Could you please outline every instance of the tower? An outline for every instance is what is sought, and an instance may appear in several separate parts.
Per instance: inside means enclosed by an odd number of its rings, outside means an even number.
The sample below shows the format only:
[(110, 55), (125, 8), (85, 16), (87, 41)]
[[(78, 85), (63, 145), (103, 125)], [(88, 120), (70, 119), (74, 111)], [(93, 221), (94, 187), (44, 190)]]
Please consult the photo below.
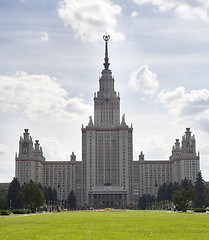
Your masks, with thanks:
[(112, 207), (116, 201), (120, 207), (125, 207), (132, 199), (132, 162), (133, 158), (132, 149), (132, 133), (133, 129), (126, 124), (125, 119), (125, 115), (122, 116), (122, 119), (120, 123), (120, 98), (114, 89), (114, 83), (115, 81), (109, 68), (108, 43), (110, 36), (106, 34), (103, 38), (105, 42), (105, 50), (104, 67), (99, 82), (99, 91), (94, 94), (94, 122), (91, 116), (88, 124), (86, 127), (82, 127), (82, 158), (83, 166), (84, 186), (83, 201), (88, 203), (93, 207), (98, 207), (101, 202), (107, 207)]
[(171, 164), (171, 168), (172, 182), (179, 182), (179, 183), (185, 178), (189, 179), (190, 180), (194, 183), (196, 179), (197, 174), (200, 170), (199, 161), (199, 152), (197, 155), (196, 150), (196, 143), (195, 136), (191, 134), (190, 128), (186, 128), (186, 131), (182, 138), (181, 147), (179, 141), (177, 138), (175, 144), (173, 147), (172, 154), (170, 157)]
[(114, 78), (112, 77), (112, 73), (110, 69), (109, 68), (110, 62), (109, 64), (108, 51), (108, 40), (111, 38), (108, 36), (104, 36), (105, 44), (105, 57), (104, 70), (102, 71), (102, 75), (99, 80), (99, 90), (96, 94), (95, 92), (94, 101), (94, 114), (95, 126), (98, 127), (116, 127), (120, 125), (120, 101), (119, 92), (118, 95), (114, 89)]
[(28, 183), (31, 179), (32, 181), (41, 183), (43, 186), (43, 177), (45, 158), (43, 154), (42, 148), (40, 147), (39, 140), (36, 140), (34, 145), (33, 142), (32, 138), (30, 135), (27, 128), (23, 134), (23, 138), (21, 135), (19, 142), (19, 152), (15, 159), (16, 161), (16, 170), (15, 174), (16, 178), (20, 181), (20, 184)]

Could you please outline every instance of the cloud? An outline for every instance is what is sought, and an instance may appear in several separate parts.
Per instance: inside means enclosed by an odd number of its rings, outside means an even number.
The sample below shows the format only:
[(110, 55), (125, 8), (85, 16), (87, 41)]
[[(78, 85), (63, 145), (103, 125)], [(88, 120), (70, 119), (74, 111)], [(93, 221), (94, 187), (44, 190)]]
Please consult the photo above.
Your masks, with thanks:
[(131, 0), (138, 5), (151, 4), (156, 7), (162, 12), (172, 10), (180, 17), (188, 19), (196, 18), (200, 18), (204, 21), (208, 21), (209, 19), (209, 2), (204, 0), (171, 0), (167, 1), (163, 0)]
[(18, 71), (15, 75), (5, 76), (0, 76), (0, 112), (9, 113), (23, 113), (29, 118), (35, 121), (43, 121), (47, 120), (54, 121), (68, 121), (75, 120), (88, 113), (91, 111), (91, 107), (89, 105), (85, 104), (82, 98), (69, 98), (68, 94), (59, 84), (56, 79), (44, 74), (38, 75), (30, 75), (23, 71)]
[[(139, 140), (140, 144), (138, 145), (143, 146), (143, 151), (143, 152), (145, 155), (145, 160), (150, 159), (150, 155), (151, 156), (155, 159), (168, 160), (169, 156), (167, 155), (168, 149), (171, 149), (171, 147), (165, 140), (162, 136), (153, 134), (152, 135), (146, 136), (140, 139)], [(137, 149), (140, 151), (142, 150), (142, 149)], [(148, 153), (148, 156), (146, 156), (146, 153)]]
[(9, 147), (8, 146), (4, 144), (0, 144), (0, 155), (3, 155), (8, 153), (9, 151)]
[(56, 159), (57, 160), (61, 160), (65, 159), (68, 160), (67, 157), (66, 151), (64, 151), (63, 147), (58, 141), (55, 137), (50, 137), (43, 139), (41, 143), (40, 143), (43, 149), (44, 155), (45, 156), (47, 156), (47, 159), (51, 159), (52, 160)]
[(43, 31), (40, 33), (39, 39), (43, 42), (48, 42), (49, 41), (49, 37), (47, 32)]
[(158, 87), (159, 83), (156, 79), (156, 77), (157, 75), (149, 70), (147, 65), (143, 65), (142, 67), (132, 73), (130, 77), (129, 84), (131, 86), (138, 92), (143, 92), (141, 93), (153, 95), (156, 91)]
[(30, 36), (41, 41), (42, 42), (48, 43), (47, 42), (49, 41), (49, 37), (47, 32), (45, 31), (37, 32), (33, 32), (29, 31), (28, 34)]
[(87, 41), (92, 42), (100, 41), (103, 34), (108, 33), (114, 41), (123, 41), (125, 36), (121, 33), (116, 31), (117, 26), (117, 22), (116, 17), (120, 16), (122, 8), (118, 5), (113, 3), (109, 0), (79, 0), (81, 1), (73, 0), (60, 0), (59, 4), (58, 13), (59, 16), (62, 20), (66, 26), (71, 26), (77, 37), (81, 38), (83, 41)]
[[(203, 142), (199, 145), (198, 143), (198, 149), (200, 152), (200, 153), (201, 163), (200, 161), (203, 176), (208, 176), (209, 176), (209, 161), (208, 163), (209, 155), (209, 144), (206, 138), (206, 141), (201, 141)], [(207, 178), (209, 177), (205, 177)]]
[(184, 87), (179, 87), (172, 91), (167, 91), (163, 90), (158, 94), (157, 101), (168, 108), (170, 112), (177, 114), (181, 117), (186, 117), (191, 118), (197, 120), (209, 119), (209, 90), (205, 89), (199, 90), (192, 90), (188, 93), (186, 92)]
[(138, 14), (139, 13), (135, 11), (134, 10), (131, 14), (132, 17), (136, 17)]

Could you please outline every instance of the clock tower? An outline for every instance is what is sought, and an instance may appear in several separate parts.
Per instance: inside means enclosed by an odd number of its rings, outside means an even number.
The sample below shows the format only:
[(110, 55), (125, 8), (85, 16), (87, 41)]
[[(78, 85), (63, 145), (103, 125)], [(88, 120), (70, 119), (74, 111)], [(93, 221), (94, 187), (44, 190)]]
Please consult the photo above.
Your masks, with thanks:
[(182, 138), (182, 152), (183, 156), (185, 154), (196, 155), (196, 143), (194, 134), (192, 137), (191, 133), (190, 128), (186, 128), (186, 130), (185, 134)]

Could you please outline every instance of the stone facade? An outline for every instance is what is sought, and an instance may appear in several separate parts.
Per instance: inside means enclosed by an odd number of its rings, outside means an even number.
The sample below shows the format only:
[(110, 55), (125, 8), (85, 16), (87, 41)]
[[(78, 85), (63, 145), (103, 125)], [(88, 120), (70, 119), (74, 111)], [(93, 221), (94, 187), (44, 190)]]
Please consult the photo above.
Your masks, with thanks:
[(190, 129), (187, 128), (180, 145), (178, 138), (172, 149), (172, 154), (168, 160), (163, 161), (153, 160), (151, 161), (145, 160), (142, 151), (137, 162), (133, 160), (133, 130), (132, 125), (128, 126), (125, 121), (125, 114), (120, 120), (120, 97), (114, 88), (114, 79), (109, 68), (108, 47), (109, 36), (104, 36), (105, 44), (105, 56), (104, 69), (99, 80), (99, 91), (94, 94), (94, 122), (91, 116), (88, 124), (85, 128), (82, 124), (82, 161), (76, 161), (76, 156), (72, 153), (70, 161), (46, 161), (38, 140), (34, 144), (27, 128), (19, 142), (19, 152), (16, 158), (16, 176), (21, 184), (31, 181), (39, 182), (44, 186), (50, 186), (56, 189), (60, 200), (66, 200), (71, 190), (75, 191), (79, 208), (86, 204), (96, 208), (101, 206), (112, 207), (117, 203), (119, 207), (123, 208), (133, 203), (137, 204), (140, 195), (147, 194), (156, 195), (158, 189), (163, 183), (174, 182), (180, 182), (183, 178), (191, 179), (194, 183), (197, 173), (200, 169), (199, 164), (199, 154), (196, 153), (196, 148), (195, 137), (191, 135)]

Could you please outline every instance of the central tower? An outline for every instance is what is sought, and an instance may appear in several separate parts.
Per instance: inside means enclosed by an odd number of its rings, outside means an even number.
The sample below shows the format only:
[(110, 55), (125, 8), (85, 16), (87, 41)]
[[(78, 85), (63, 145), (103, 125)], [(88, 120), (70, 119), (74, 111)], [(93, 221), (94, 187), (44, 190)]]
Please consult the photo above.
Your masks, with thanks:
[(112, 77), (112, 73), (110, 69), (109, 68), (110, 62), (109, 64), (108, 51), (108, 41), (110, 37), (106, 35), (107, 36), (103, 36), (104, 42), (105, 40), (105, 47), (104, 70), (102, 71), (102, 75), (99, 80), (99, 90), (96, 94), (95, 92), (94, 103), (94, 112), (95, 126), (100, 127), (115, 127), (119, 126), (120, 122), (120, 103), (119, 92), (117, 96), (117, 94), (115, 90), (114, 89), (114, 78)]
[(94, 94), (94, 122), (91, 116), (88, 124), (86, 127), (82, 127), (82, 151), (83, 173), (83, 185), (84, 183), (83, 202), (89, 203), (90, 207), (99, 208), (101, 203), (106, 207), (113, 207), (116, 203), (121, 207), (126, 207), (133, 198), (132, 183), (132, 163), (133, 159), (132, 148), (132, 127), (128, 127), (125, 121), (125, 114), (120, 122), (120, 100), (119, 93), (117, 94), (114, 88), (114, 79), (111, 70), (109, 69), (108, 44), (110, 38), (109, 34), (102, 37), (105, 42), (105, 49), (104, 68), (99, 79), (99, 91)]

